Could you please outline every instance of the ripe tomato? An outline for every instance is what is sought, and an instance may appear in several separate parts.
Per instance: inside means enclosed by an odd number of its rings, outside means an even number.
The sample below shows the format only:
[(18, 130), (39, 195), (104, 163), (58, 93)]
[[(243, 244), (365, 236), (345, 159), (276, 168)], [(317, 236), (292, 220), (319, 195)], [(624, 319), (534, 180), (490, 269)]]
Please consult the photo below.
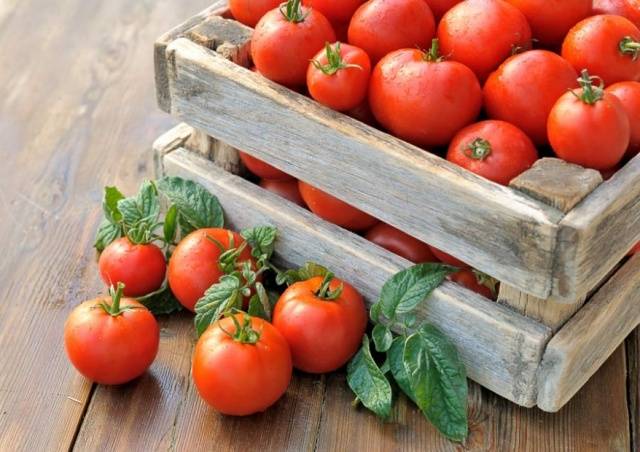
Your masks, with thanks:
[(300, 194), (298, 187), (298, 181), (294, 179), (283, 181), (278, 181), (266, 179), (262, 179), (259, 185), (263, 188), (280, 196), (302, 207), (306, 207), (306, 205)]
[(159, 344), (159, 327), (153, 315), (138, 301), (128, 298), (121, 298), (123, 286), (119, 283), (117, 291), (112, 288), (110, 296), (104, 296), (82, 303), (73, 310), (67, 319), (64, 328), (64, 341), (67, 354), (74, 367), (83, 375), (95, 382), (108, 385), (122, 384), (130, 381), (144, 373), (155, 359)]
[(264, 411), (278, 400), (286, 391), (292, 375), (292, 360), (288, 344), (280, 332), (270, 324), (262, 319), (244, 314), (237, 315), (219, 320), (209, 327), (198, 340), (194, 351), (192, 365), (192, 377), (201, 397), (216, 410), (227, 415), (244, 416)]
[(344, 365), (358, 350), (367, 325), (368, 317), (362, 296), (351, 285), (330, 276), (326, 278), (316, 277), (292, 284), (281, 296), (275, 306), (273, 313), (273, 324), (282, 334), (290, 345), (294, 368), (311, 373), (324, 373), (333, 371)]
[(519, 9), (526, 17), (531, 27), (533, 38), (538, 40), (542, 45), (550, 47), (558, 47), (562, 42), (569, 29), (577, 23), (590, 15), (592, 7), (592, 0), (505, 0)]
[(590, 17), (580, 22), (569, 31), (562, 45), (562, 56), (570, 62), (577, 71), (586, 69), (592, 74), (601, 77), (607, 85), (626, 80), (636, 81), (640, 80), (640, 30), (630, 21), (624, 17), (611, 15), (600, 15)]
[(449, 276), (449, 279), (454, 282), (491, 300), (495, 300), (496, 296), (495, 287), (495, 280), (494, 280), (487, 276), (471, 269), (464, 269)]
[(435, 262), (436, 260), (428, 245), (409, 235), (385, 223), (380, 223), (368, 231), (365, 236), (366, 239), (378, 245), (387, 250), (415, 263), (431, 262)]
[(426, 147), (446, 145), (459, 130), (474, 121), (481, 109), (482, 99), (480, 84), (471, 70), (462, 64), (451, 61), (443, 61), (437, 54), (437, 40), (434, 40), (431, 51), (426, 53), (416, 49), (404, 49), (393, 52), (382, 59), (373, 71), (370, 85), (369, 100), (372, 111), (379, 123), (395, 135), (416, 145)]
[(107, 286), (115, 285), (119, 282), (125, 284), (124, 295), (130, 297), (140, 297), (158, 290), (165, 279), (166, 263), (163, 252), (155, 244), (134, 244), (126, 237), (122, 237), (109, 244), (101, 254), (99, 260), (99, 268), (102, 279)]
[(468, 126), (460, 131), (454, 138), (449, 147), (447, 155), (448, 160), (468, 170), (495, 182), (506, 186), (513, 179), (531, 167), (538, 158), (537, 150), (531, 141), (523, 131), (509, 123), (497, 120), (486, 120)]
[(323, 14), (331, 23), (336, 24), (344, 23), (349, 21), (355, 12), (366, 0), (342, 0), (338, 1), (334, 0), (303, 0), (304, 5), (317, 10)]
[(304, 85), (309, 62), (325, 43), (335, 41), (335, 34), (328, 20), (319, 12), (313, 9), (300, 6), (300, 0), (289, 0), (286, 4), (267, 13), (256, 25), (251, 44), (251, 51), (252, 59), (259, 73), (269, 79), (289, 87), (296, 87)]
[(592, 86), (592, 78), (584, 70), (581, 79), (581, 89), (564, 94), (555, 104), (548, 119), (548, 134), (550, 143), (555, 153), (561, 158), (569, 162), (578, 164), (588, 168), (603, 170), (613, 167), (620, 162), (629, 144), (630, 138), (630, 126), (628, 117), (622, 104), (615, 95), (606, 92), (600, 87)]
[(437, 33), (442, 49), (442, 53), (453, 60), (464, 64), (474, 71), (478, 78), (482, 81), (508, 57), (518, 50), (525, 50), (531, 48), (531, 30), (525, 16), (515, 7), (502, 0), (467, 0), (456, 5), (445, 14), (439, 24)]
[(378, 220), (362, 211), (308, 184), (299, 180), (299, 191), (304, 201), (312, 212), (325, 220), (347, 229), (357, 231), (365, 230), (376, 224)]
[(462, 261), (430, 245), (431, 251), (436, 258), (440, 261), (448, 265), (451, 265), (456, 267), (465, 268), (470, 266)]
[(348, 36), (349, 43), (364, 49), (374, 63), (378, 62), (387, 54), (395, 50), (406, 48), (426, 48), (435, 35), (435, 20), (429, 7), (424, 0), (369, 0), (358, 9), (353, 16), (349, 25)]
[(377, 122), (371, 110), (367, 98), (362, 103), (354, 108), (349, 110), (345, 114), (366, 124), (373, 127), (378, 127)]
[(229, 8), (234, 18), (240, 22), (250, 27), (254, 27), (258, 22), (266, 13), (280, 5), (281, 1), (279, 0), (229, 0)]
[(490, 118), (503, 120), (509, 122), (523, 130), (536, 145), (543, 145), (547, 143), (547, 136), (546, 125), (548, 116), (557, 99), (569, 89), (578, 87), (578, 75), (569, 62), (556, 54), (545, 50), (533, 50), (510, 57), (494, 72), (490, 75), (485, 84), (483, 92), (486, 112)]
[(294, 179), (293, 177), (275, 167), (244, 152), (239, 151), (239, 156), (243, 164), (252, 173), (261, 178), (281, 181)]
[(463, 0), (426, 0), (437, 22), (439, 22), (446, 12), (462, 1)]
[(631, 132), (631, 137), (628, 150), (625, 155), (626, 158), (632, 158), (640, 152), (640, 82), (627, 81), (614, 84), (607, 87), (605, 91), (612, 94), (619, 99), (625, 109), (630, 122)]
[(605, 14), (618, 15), (628, 19), (640, 28), (640, 0), (593, 0), (593, 10), (594, 14)]
[(337, 43), (333, 45), (327, 43), (324, 49), (317, 54), (309, 65), (307, 75), (307, 86), (312, 97), (321, 104), (338, 111), (344, 111), (352, 109), (361, 104), (366, 98), (371, 71), (371, 65), (369, 57), (363, 50), (351, 45)]
[[(231, 248), (239, 248), (245, 241), (238, 233), (219, 228), (208, 228), (195, 231), (183, 238), (175, 249), (169, 262), (168, 273), (168, 280), (171, 290), (181, 304), (186, 308), (193, 311), (196, 303), (210, 286), (218, 282), (220, 278), (224, 273), (219, 264), (219, 258), (221, 254)], [(247, 245), (238, 256), (238, 263), (250, 260), (255, 271), (255, 262), (251, 257), (251, 248)]]

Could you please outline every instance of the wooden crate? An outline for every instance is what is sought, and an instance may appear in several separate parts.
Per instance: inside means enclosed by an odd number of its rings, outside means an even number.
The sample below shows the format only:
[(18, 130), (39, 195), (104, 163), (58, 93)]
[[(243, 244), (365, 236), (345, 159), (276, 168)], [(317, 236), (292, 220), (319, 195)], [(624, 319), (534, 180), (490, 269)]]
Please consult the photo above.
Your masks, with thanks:
[[(226, 1), (219, 2), (158, 39), (155, 49), (157, 94), (160, 107), (197, 129), (184, 127), (157, 144), (158, 155), (187, 143), (223, 168), (236, 174), (240, 166), (235, 148), (239, 148), (338, 197), (388, 223), (455, 256), (501, 281), (499, 303), (492, 303), (448, 283), (426, 303), (425, 316), (456, 337), (473, 379), (518, 404), (554, 411), (564, 405), (638, 322), (632, 301), (640, 296), (632, 278), (636, 272), (637, 258), (618, 270), (617, 265), (640, 236), (640, 155), (605, 183), (597, 172), (547, 158), (503, 188), (423, 150), (320, 105), (249, 70), (251, 29), (227, 18)], [(311, 258), (330, 264), (347, 276), (355, 272), (356, 284), (371, 301), (386, 278), (408, 263), (377, 248), (357, 236), (327, 224), (300, 209), (279, 209), (280, 201), (183, 150), (175, 150), (163, 159), (167, 170), (195, 178), (239, 198), (230, 217), (241, 227), (249, 222), (246, 203), (251, 203), (256, 219), (272, 222), (293, 235), (292, 244), (281, 249), (280, 258), (294, 265)], [(592, 336), (600, 330), (614, 330), (604, 338)], [(598, 322), (587, 331), (581, 322)], [(318, 249), (304, 250), (311, 243), (318, 243)], [(606, 311), (593, 310), (600, 305), (610, 306)], [(320, 236), (318, 230), (330, 235), (331, 241)], [(583, 304), (606, 281), (605, 285)]]

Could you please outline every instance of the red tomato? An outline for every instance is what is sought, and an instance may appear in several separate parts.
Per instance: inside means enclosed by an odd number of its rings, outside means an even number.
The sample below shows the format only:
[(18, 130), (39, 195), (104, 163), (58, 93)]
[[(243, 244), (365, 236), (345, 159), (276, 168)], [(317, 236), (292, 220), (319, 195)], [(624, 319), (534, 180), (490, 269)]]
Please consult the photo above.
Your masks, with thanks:
[(503, 120), (509, 122), (523, 130), (537, 145), (543, 145), (547, 143), (547, 136), (546, 125), (548, 116), (557, 99), (570, 89), (578, 87), (578, 75), (569, 62), (556, 54), (545, 50), (533, 50), (510, 57), (494, 72), (488, 78), (484, 87), (484, 99), (486, 112), (490, 118)]
[(538, 40), (542, 45), (552, 47), (558, 47), (562, 42), (569, 29), (583, 19), (590, 15), (592, 7), (592, 0), (506, 0), (512, 5), (518, 8), (526, 17), (531, 27), (533, 38)]
[(626, 81), (628, 82), (620, 82), (607, 87), (605, 91), (612, 94), (620, 100), (626, 112), (629, 119), (631, 130), (631, 137), (628, 150), (625, 155), (626, 158), (632, 158), (640, 152), (640, 82)]
[[(481, 276), (471, 269), (464, 269), (451, 275), (449, 279), (458, 284), (491, 300), (495, 300), (497, 294), (487, 284), (480, 280)], [(488, 276), (484, 276), (484, 278), (489, 278)]]
[(436, 258), (440, 261), (448, 265), (463, 268), (469, 267), (469, 265), (462, 261), (432, 246), (431, 247), (431, 251)]
[(373, 127), (377, 127), (378, 125), (376, 120), (371, 110), (367, 98), (366, 100), (356, 107), (344, 113), (345, 114), (366, 124)]
[(298, 181), (294, 179), (283, 181), (277, 181), (265, 179), (262, 179), (259, 185), (263, 188), (280, 196), (302, 207), (306, 207), (306, 205), (300, 194), (298, 187)]
[(349, 43), (364, 49), (374, 63), (378, 62), (387, 54), (395, 50), (406, 48), (427, 48), (435, 34), (435, 20), (429, 7), (424, 0), (369, 0), (356, 11), (351, 20), (348, 32)]
[(443, 60), (437, 56), (437, 40), (435, 40), (432, 49), (428, 54), (416, 49), (405, 49), (396, 51), (383, 58), (374, 69), (371, 80), (369, 98), (371, 109), (378, 122), (397, 136), (419, 146), (426, 147), (446, 145), (460, 129), (474, 121), (481, 109), (482, 95), (479, 82), (471, 70), (460, 63)]
[[(258, 71), (266, 78), (290, 87), (295, 87), (304, 85), (309, 62), (314, 56), (326, 43), (335, 41), (335, 34), (328, 20), (319, 11), (299, 6), (300, 0), (290, 0), (279, 9), (271, 10), (260, 20), (256, 27), (252, 38), (251, 47), (252, 59)], [(283, 12), (291, 9), (291, 14), (287, 17)]]
[(630, 21), (621, 16), (607, 15), (599, 15), (590, 17), (580, 22), (569, 31), (562, 45), (562, 56), (570, 62), (578, 72), (585, 68), (592, 74), (601, 77), (607, 85), (626, 80), (640, 81), (640, 30)]
[(307, 86), (312, 97), (321, 104), (338, 111), (344, 111), (352, 109), (361, 104), (366, 98), (371, 71), (371, 65), (369, 57), (362, 49), (346, 44), (337, 43), (333, 45), (327, 43), (325, 49), (319, 52), (309, 65), (307, 76)]
[(640, 252), (640, 242), (639, 242), (630, 250), (629, 255), (633, 255)]
[(281, 1), (279, 0), (229, 0), (229, 8), (234, 18), (247, 26), (254, 27), (258, 22), (266, 13), (280, 5)]
[(640, 28), (640, 0), (593, 0), (593, 12), (596, 14), (607, 14), (623, 16), (628, 19)]
[(569, 162), (578, 164), (588, 168), (603, 170), (613, 167), (620, 162), (629, 144), (630, 138), (630, 126), (628, 117), (622, 104), (615, 95), (605, 92), (602, 88), (593, 86), (587, 71), (583, 71), (581, 82), (582, 88), (573, 92), (568, 92), (561, 97), (553, 107), (548, 120), (548, 134), (550, 143), (557, 156)]
[(365, 236), (366, 239), (389, 251), (415, 263), (430, 262), (435, 262), (436, 260), (431, 251), (429, 245), (385, 223), (380, 223), (368, 231)]
[(426, 0), (437, 22), (439, 22), (446, 12), (462, 1), (463, 0)]
[(323, 14), (328, 20), (334, 24), (348, 22), (356, 11), (366, 0), (303, 0), (304, 5), (317, 10)]
[(107, 286), (117, 285), (118, 281), (125, 284), (124, 295), (130, 297), (140, 297), (158, 290), (165, 279), (166, 263), (163, 252), (155, 244), (133, 244), (127, 237), (122, 237), (109, 244), (101, 254), (99, 260), (99, 267), (101, 278)]
[(288, 344), (280, 332), (270, 324), (262, 319), (238, 313), (235, 318), (229, 317), (219, 320), (208, 328), (199, 339), (194, 350), (192, 365), (192, 377), (201, 397), (216, 410), (227, 415), (244, 416), (264, 411), (278, 400), (286, 391), (292, 375), (292, 360)]
[[(168, 273), (168, 280), (171, 290), (181, 304), (186, 308), (193, 311), (196, 303), (204, 294), (208, 288), (219, 281), (220, 277), (224, 275), (223, 271), (219, 264), (219, 258), (221, 254), (231, 248), (239, 248), (245, 241), (238, 233), (219, 228), (208, 228), (195, 231), (183, 238), (175, 249), (169, 262)], [(247, 245), (238, 257), (238, 262), (251, 261), (255, 271), (255, 262), (251, 257), (251, 248)], [(222, 251), (218, 245), (222, 245)]]
[(239, 151), (239, 157), (246, 168), (255, 175), (261, 178), (273, 180), (291, 180), (295, 178), (275, 167), (244, 152)]
[(502, 185), (508, 185), (510, 181), (531, 167), (538, 158), (537, 150), (531, 141), (523, 131), (507, 122), (495, 120), (487, 120), (470, 125), (460, 131), (454, 138), (449, 147), (447, 155), (448, 160), (470, 171)]
[(120, 284), (117, 291), (112, 291), (112, 296), (103, 296), (83, 303), (75, 308), (67, 318), (64, 328), (64, 341), (67, 354), (74, 367), (84, 376), (97, 383), (109, 385), (121, 384), (131, 381), (144, 373), (155, 359), (159, 344), (159, 327), (153, 315), (144, 306), (134, 299), (122, 298), (122, 288)]
[[(322, 277), (315, 277), (308, 280), (295, 283), (285, 290), (276, 304), (273, 313), (273, 324), (282, 334), (290, 345), (294, 368), (311, 373), (324, 373), (334, 371), (341, 367), (357, 352), (366, 329), (368, 317), (362, 296), (349, 284), (334, 278), (327, 284)], [(336, 291), (342, 286), (342, 293)]]
[(357, 231), (365, 230), (376, 224), (378, 220), (354, 207), (302, 181), (299, 181), (299, 191), (304, 201), (312, 212), (325, 220), (347, 229)]
[(524, 15), (516, 8), (502, 0), (468, 0), (458, 4), (448, 11), (439, 23), (437, 35), (440, 41), (442, 53), (451, 59), (464, 64), (474, 71), (478, 78), (482, 81), (507, 58), (518, 50), (525, 50), (531, 48), (531, 30)]

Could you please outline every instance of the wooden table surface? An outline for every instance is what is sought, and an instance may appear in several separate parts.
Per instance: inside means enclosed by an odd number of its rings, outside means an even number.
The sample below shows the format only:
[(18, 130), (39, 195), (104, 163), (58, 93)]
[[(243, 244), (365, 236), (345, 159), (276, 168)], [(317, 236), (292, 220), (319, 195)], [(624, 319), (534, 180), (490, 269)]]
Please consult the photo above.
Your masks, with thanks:
[(559, 413), (553, 415), (517, 407), (471, 383), (470, 392), (470, 436), (464, 447), (444, 441), (403, 398), (398, 403), (391, 422), (383, 423), (350, 405), (352, 398), (342, 373), (320, 377), (297, 375), (285, 397), (268, 413), (243, 419), (225, 418), (208, 409), (197, 395), (189, 377), (190, 357), (194, 341), (191, 317), (185, 313), (160, 320), (162, 330), (159, 356), (147, 374), (133, 383), (119, 387), (94, 386), (83, 378), (67, 363), (62, 344), (63, 323), (72, 307), (102, 291), (92, 241), (99, 218), (102, 186), (114, 183), (130, 194), (144, 177), (151, 177), (150, 143), (174, 122), (155, 107), (151, 45), (157, 36), (206, 6), (209, 0), (112, 0), (100, 2), (81, 0), (0, 0), (0, 8), (0, 310), (0, 451), (92, 450), (270, 450), (492, 450), (581, 451), (635, 450), (639, 445), (635, 438), (638, 425), (638, 333), (621, 346), (574, 400)]

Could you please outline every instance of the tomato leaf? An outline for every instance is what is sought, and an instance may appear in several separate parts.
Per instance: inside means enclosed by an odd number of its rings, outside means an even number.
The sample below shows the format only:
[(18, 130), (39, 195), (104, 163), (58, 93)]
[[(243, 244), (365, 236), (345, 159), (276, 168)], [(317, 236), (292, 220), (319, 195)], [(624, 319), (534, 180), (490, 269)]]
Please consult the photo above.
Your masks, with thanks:
[(208, 326), (216, 321), (227, 311), (233, 308), (239, 308), (242, 302), (241, 285), (240, 278), (236, 275), (223, 275), (217, 284), (212, 285), (205, 293), (203, 297), (198, 300), (195, 306), (196, 315), (194, 321), (198, 337), (208, 328)]
[(349, 386), (364, 406), (375, 413), (379, 417), (386, 419), (390, 416), (392, 404), (392, 390), (389, 382), (385, 375), (378, 366), (372, 357), (368, 337), (363, 335), (362, 347), (352, 359), (347, 367), (347, 381)]
[(387, 353), (387, 358), (392, 376), (400, 388), (409, 398), (415, 402), (415, 396), (411, 388), (409, 378), (404, 365), (404, 350), (407, 337), (405, 336), (399, 336), (394, 339)]
[(145, 180), (140, 187), (136, 196), (128, 198), (121, 199), (117, 201), (117, 206), (118, 210), (122, 215), (123, 222), (130, 227), (134, 227), (143, 224), (151, 228), (157, 220), (160, 212), (160, 204), (156, 187), (152, 181)]
[(298, 269), (292, 269), (279, 273), (276, 277), (276, 283), (279, 285), (285, 284), (290, 285), (296, 282), (305, 281), (311, 278), (319, 276), (324, 278), (329, 273), (328, 269), (320, 265), (308, 261), (304, 266)]
[(275, 247), (275, 241), (277, 237), (277, 228), (270, 226), (259, 226), (241, 231), (241, 235), (248, 243), (252, 249), (252, 256), (259, 261), (265, 261), (271, 258)]
[(96, 235), (94, 246), (100, 253), (111, 243), (122, 236), (122, 229), (120, 225), (110, 222), (107, 218), (103, 219), (98, 228)]
[(372, 338), (377, 352), (384, 352), (388, 351), (391, 346), (393, 340), (393, 336), (391, 331), (386, 325), (378, 324), (373, 327), (372, 333)]
[(468, 436), (467, 404), (467, 396), (468, 390), (465, 370), (455, 347), (445, 335), (432, 325), (423, 325), (419, 330), (406, 339), (403, 355), (404, 365), (416, 403), (428, 420), (442, 433), (448, 438), (455, 441), (462, 441)]
[(106, 220), (113, 224), (120, 222), (122, 219), (122, 215), (118, 209), (117, 205), (120, 200), (126, 198), (116, 187), (112, 186), (105, 187), (103, 202), (103, 210)]
[(165, 281), (159, 290), (136, 299), (155, 315), (165, 315), (180, 311), (184, 308), (181, 305), (170, 290), (166, 281)]
[(182, 237), (196, 229), (213, 227), (219, 228), (224, 226), (224, 217), (222, 207), (216, 197), (209, 192), (201, 185), (193, 181), (183, 179), (179, 177), (165, 177), (157, 182), (158, 189), (162, 194), (168, 198), (171, 203), (175, 205), (179, 214), (179, 221)]
[(177, 229), (178, 211), (176, 205), (171, 205), (165, 214), (165, 218), (163, 228), (163, 234), (165, 242), (169, 244), (173, 242), (176, 236)]
[(271, 321), (271, 310), (272, 306), (268, 295), (264, 287), (261, 283), (257, 283), (255, 287), (256, 287), (256, 292), (251, 298), (249, 304), (248, 310), (248, 314), (252, 316), (256, 316), (264, 319), (264, 320)]

